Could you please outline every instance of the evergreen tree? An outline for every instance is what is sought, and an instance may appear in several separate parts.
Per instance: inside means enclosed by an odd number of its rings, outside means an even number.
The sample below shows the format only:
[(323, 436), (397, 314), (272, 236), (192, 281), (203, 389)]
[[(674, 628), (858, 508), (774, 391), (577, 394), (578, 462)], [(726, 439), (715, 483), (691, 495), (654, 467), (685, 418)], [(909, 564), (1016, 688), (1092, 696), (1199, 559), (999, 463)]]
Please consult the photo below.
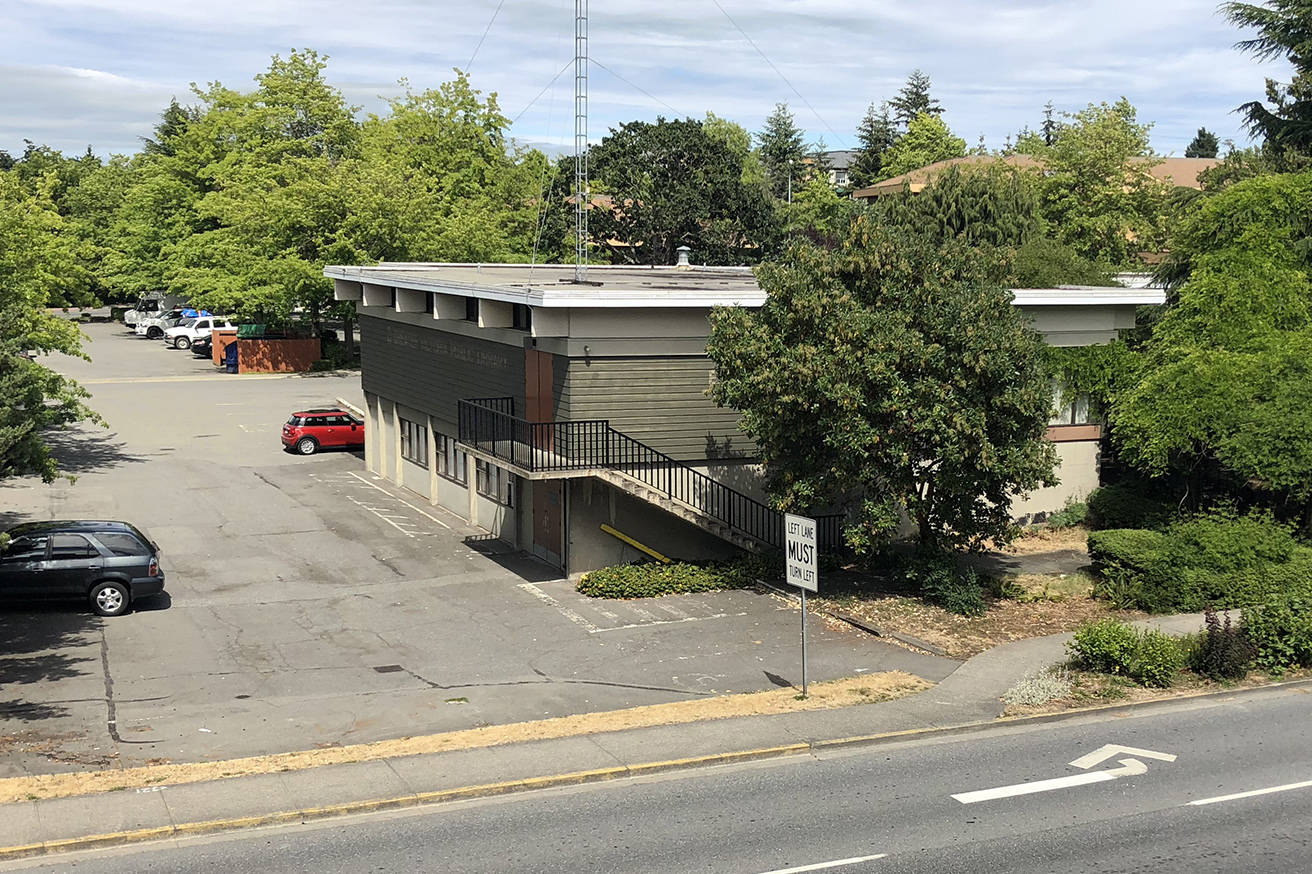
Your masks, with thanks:
[(909, 76), (907, 82), (895, 97), (887, 102), (893, 111), (895, 121), (904, 128), (908, 126), (912, 120), (923, 114), (939, 117), (944, 111), (942, 106), (930, 93), (931, 81), (929, 76), (917, 68)]
[(147, 155), (173, 156), (179, 141), (187, 129), (198, 117), (198, 110), (193, 107), (182, 107), (174, 98), (163, 112), (159, 123), (155, 126), (154, 137), (142, 137), (142, 152)]
[(1246, 115), (1250, 132), (1263, 137), (1272, 146), (1302, 155), (1312, 155), (1312, 2), (1308, 0), (1268, 0), (1261, 4), (1227, 2), (1220, 7), (1228, 20), (1236, 26), (1256, 29), (1260, 35), (1237, 43), (1238, 48), (1263, 60), (1283, 58), (1293, 66), (1294, 75), (1288, 84), (1267, 79), (1266, 95), (1270, 108), (1259, 100), (1246, 103), (1236, 110)]
[(770, 180), (771, 190), (776, 198), (784, 198), (790, 188), (798, 186), (805, 174), (804, 160), (808, 151), (804, 143), (802, 131), (796, 126), (793, 116), (786, 103), (778, 103), (765, 123), (765, 128), (757, 134), (758, 150)]
[(874, 103), (870, 104), (857, 132), (860, 147), (849, 169), (851, 184), (856, 188), (868, 186), (880, 179), (885, 154), (896, 142), (897, 132), (889, 111), (889, 103), (883, 102), (877, 110)]
[(1200, 127), (1195, 137), (1185, 150), (1185, 156), (1191, 158), (1216, 158), (1219, 150), (1219, 138), (1204, 127)]
[(1053, 102), (1050, 99), (1044, 107), (1044, 120), (1041, 126), (1041, 133), (1045, 146), (1051, 147), (1055, 143), (1060, 127), (1060, 123), (1056, 120)]

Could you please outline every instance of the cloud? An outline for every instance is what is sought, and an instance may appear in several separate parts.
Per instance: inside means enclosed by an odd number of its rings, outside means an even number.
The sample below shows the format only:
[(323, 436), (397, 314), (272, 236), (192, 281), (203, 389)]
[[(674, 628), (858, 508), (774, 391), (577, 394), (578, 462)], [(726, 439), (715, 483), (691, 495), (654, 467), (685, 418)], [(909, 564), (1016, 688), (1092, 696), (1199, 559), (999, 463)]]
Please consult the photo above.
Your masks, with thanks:
[[(854, 145), (853, 131), (868, 104), (893, 96), (913, 67), (929, 72), (951, 127), (972, 142), (981, 132), (993, 146), (1024, 125), (1035, 126), (1050, 99), (1063, 111), (1127, 95), (1154, 128), (1158, 149), (1179, 151), (1201, 124), (1226, 137), (1242, 137), (1231, 108), (1262, 93), (1264, 75), (1286, 76), (1280, 65), (1261, 65), (1231, 48), (1240, 35), (1216, 15), (1214, 0), (992, 0), (717, 0), (610, 0), (591, 9), (591, 70), (590, 128), (595, 137), (629, 119), (714, 112), (756, 131), (776, 102), (787, 101), (811, 138), (823, 136), (831, 148)], [(327, 75), (353, 103), (378, 112), (403, 76), (420, 91), (450, 79), (452, 67), (472, 67), (474, 86), (498, 93), (503, 112), (520, 117), (513, 132), (520, 141), (567, 142), (573, 128), (570, 72), (542, 91), (573, 53), (573, 3), (568, 0), (506, 0), (494, 19), (497, 0), (227, 0), (221, 5), (154, 0), (19, 0), (10, 24), (0, 81), (0, 148), (20, 149), (23, 136), (78, 151), (91, 141), (100, 152), (135, 150), (171, 96), (186, 97), (189, 83), (215, 81), (245, 89), (273, 54), (309, 46), (331, 57)]]

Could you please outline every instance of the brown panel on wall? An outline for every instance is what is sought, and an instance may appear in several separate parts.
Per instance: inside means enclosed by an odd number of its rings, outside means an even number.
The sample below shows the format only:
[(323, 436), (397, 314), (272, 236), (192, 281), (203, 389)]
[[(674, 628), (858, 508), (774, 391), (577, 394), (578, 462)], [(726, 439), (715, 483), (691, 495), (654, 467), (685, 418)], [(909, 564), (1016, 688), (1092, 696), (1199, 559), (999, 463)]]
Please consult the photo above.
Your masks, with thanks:
[(535, 349), (525, 349), (525, 389), (526, 419), (531, 422), (549, 422), (554, 420), (554, 403), (553, 356), (549, 353), (539, 351)]
[(1065, 425), (1049, 426), (1045, 435), (1047, 440), (1058, 443), (1063, 442), (1091, 441), (1102, 439), (1102, 426), (1098, 424), (1078, 424), (1076, 425)]

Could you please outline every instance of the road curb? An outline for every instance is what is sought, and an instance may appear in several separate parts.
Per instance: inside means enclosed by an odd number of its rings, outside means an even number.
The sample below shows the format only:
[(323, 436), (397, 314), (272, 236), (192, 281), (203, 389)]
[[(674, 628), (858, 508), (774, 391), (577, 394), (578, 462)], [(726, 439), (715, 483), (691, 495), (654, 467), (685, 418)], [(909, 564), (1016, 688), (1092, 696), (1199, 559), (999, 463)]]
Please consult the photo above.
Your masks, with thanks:
[(1312, 687), (1312, 679), (1302, 679), (1259, 686), (1186, 694), (1158, 700), (1080, 708), (1054, 713), (894, 731), (824, 740), (801, 741), (790, 744), (652, 762), (639, 763), (433, 791), (225, 819), (195, 821), (0, 848), (0, 861), (146, 842), (159, 839), (219, 833), (243, 829), (514, 794), (543, 789), (608, 782), (631, 777), (794, 756), (930, 737), (946, 737), (984, 730), (1045, 724), (1080, 718), (1091, 714), (1112, 715), (1169, 707), (1176, 704)]

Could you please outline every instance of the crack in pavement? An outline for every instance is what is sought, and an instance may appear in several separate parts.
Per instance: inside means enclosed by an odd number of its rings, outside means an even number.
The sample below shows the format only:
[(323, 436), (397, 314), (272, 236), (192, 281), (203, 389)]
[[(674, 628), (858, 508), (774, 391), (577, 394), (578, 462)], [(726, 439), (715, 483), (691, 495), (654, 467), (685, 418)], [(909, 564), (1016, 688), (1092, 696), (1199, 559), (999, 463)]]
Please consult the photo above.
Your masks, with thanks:
[(667, 687), (624, 683), (609, 681), (552, 678), (536, 668), (531, 669), (543, 679), (539, 680), (527, 680), (443, 685), (430, 680), (403, 666), (402, 671), (417, 680), (436, 690), (456, 690), (533, 685), (561, 684), (598, 686), (662, 692), (699, 697), (706, 697), (707, 693)]

